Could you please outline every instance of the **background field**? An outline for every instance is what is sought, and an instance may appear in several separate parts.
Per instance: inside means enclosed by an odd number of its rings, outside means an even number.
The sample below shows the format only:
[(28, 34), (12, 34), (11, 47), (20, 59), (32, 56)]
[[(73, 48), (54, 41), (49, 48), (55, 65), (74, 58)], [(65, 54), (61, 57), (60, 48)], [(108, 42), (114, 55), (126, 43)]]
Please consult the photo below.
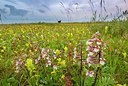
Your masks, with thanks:
[[(83, 57), (85, 59), (87, 58), (86, 49), (86, 42), (92, 35), (93, 34), (98, 31), (101, 33), (101, 36), (104, 41), (107, 45), (105, 51), (104, 49), (105, 55), (106, 63), (102, 68), (102, 77), (99, 81), (98, 86), (111, 86), (119, 84), (128, 84), (128, 54), (127, 56), (128, 50), (128, 21), (113, 21), (113, 22), (83, 23), (71, 23), (49, 24), (30, 24), (0, 25), (0, 82), (1, 86), (16, 86), (20, 85), (23, 86), (30, 85), (34, 86), (38, 85), (45, 86), (60, 86), (64, 85), (64, 81), (63, 76), (68, 72), (70, 72), (72, 81), (75, 86), (79, 86), (81, 82), (80, 81), (80, 77), (79, 70), (80, 68), (79, 61), (74, 64), (73, 65), (72, 60), (69, 62), (67, 58), (68, 57), (66, 52), (62, 51), (66, 49), (71, 51), (71, 59), (73, 58), (73, 49), (80, 43), (82, 43), (82, 47)], [(51, 67), (46, 67), (45, 68), (44, 63), (38, 64), (39, 65), (34, 64), (34, 59), (38, 58), (40, 54), (40, 48), (47, 48), (57, 51), (55, 52), (60, 52), (57, 58), (61, 58), (62, 61), (67, 61), (62, 64), (63, 65), (58, 65), (58, 69), (54, 71)], [(21, 73), (15, 73), (15, 69), (16, 67), (15, 63), (17, 58), (22, 58), (25, 62), (28, 58), (33, 60), (32, 66), (33, 65), (34, 66), (34, 70), (32, 70), (32, 74), (29, 74), (29, 70), (26, 66), (19, 72)], [(86, 79), (85, 72), (86, 74), (86, 67), (83, 66), (82, 76), (83, 86), (86, 84), (91, 83), (94, 81), (92, 80)], [(53, 79), (52, 81), (50, 78), (51, 76)], [(57, 60), (58, 61), (53, 61), (55, 62), (59, 61)]]

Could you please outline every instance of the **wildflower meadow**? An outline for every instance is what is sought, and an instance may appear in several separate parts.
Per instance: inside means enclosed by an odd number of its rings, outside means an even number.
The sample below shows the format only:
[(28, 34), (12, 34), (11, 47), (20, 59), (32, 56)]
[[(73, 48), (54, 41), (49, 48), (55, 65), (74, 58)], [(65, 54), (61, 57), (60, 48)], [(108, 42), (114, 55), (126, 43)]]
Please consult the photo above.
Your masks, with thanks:
[(128, 84), (128, 54), (127, 56), (128, 50), (128, 21), (114, 21), (110, 22), (104, 22), (82, 23), (60, 23), (56, 24), (52, 23), (42, 24), (20, 24), (0, 25), (0, 86), (127, 86)]

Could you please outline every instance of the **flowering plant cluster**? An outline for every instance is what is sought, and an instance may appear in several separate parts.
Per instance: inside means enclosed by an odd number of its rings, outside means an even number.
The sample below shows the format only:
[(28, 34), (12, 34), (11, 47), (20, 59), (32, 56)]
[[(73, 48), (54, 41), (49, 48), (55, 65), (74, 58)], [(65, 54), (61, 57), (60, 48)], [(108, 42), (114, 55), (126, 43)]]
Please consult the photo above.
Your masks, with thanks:
[[(46, 67), (51, 66), (54, 68), (52, 69), (57, 69), (57, 66), (53, 64), (52, 65), (52, 60), (51, 55), (54, 59), (58, 58), (56, 56), (56, 52), (54, 50), (42, 48), (41, 51), (40, 56), (36, 59), (35, 60), (35, 64), (37, 64), (41, 62), (43, 60), (45, 60), (46, 65), (45, 63)], [(49, 54), (52, 53), (52, 55)]]
[[(86, 60), (89, 67), (93, 66), (94, 65), (104, 65), (105, 63), (105, 58), (103, 57), (104, 53), (103, 55), (103, 50), (105, 46), (105, 43), (102, 41), (101, 36), (99, 32), (96, 32), (92, 37), (92, 38), (88, 40), (86, 44), (87, 44), (87, 50), (86, 48), (87, 52), (87, 59)], [(86, 74), (88, 76), (93, 77), (95, 73), (93, 72), (95, 71), (89, 70), (88, 70)]]
[(76, 62), (76, 60), (80, 58), (80, 52), (79, 54), (78, 50), (76, 46), (74, 49), (73, 61)]
[(18, 73), (23, 69), (25, 62), (20, 58), (17, 60), (16, 60), (15, 64), (16, 68), (15, 72)]

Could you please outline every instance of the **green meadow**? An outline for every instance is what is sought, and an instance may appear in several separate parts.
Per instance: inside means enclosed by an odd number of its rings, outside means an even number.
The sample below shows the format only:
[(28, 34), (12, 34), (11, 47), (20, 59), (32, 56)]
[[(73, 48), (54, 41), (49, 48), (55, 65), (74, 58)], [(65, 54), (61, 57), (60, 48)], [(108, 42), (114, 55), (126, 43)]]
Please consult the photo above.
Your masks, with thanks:
[[(95, 75), (94, 77), (90, 77), (86, 75), (87, 69), (88, 64), (84, 63), (87, 58), (87, 52), (86, 50), (87, 46), (86, 44), (87, 40), (91, 38), (93, 34), (99, 31), (101, 35), (101, 39), (103, 40), (106, 45), (104, 51), (104, 57), (106, 60), (104, 65), (100, 68), (100, 72), (97, 79), (96, 86), (127, 86), (128, 84), (128, 28), (128, 21), (115, 21), (111, 22), (104, 22), (82, 23), (55, 23), (33, 24), (1, 24), (0, 27), (0, 86), (66, 86), (93, 86), (95, 79)], [(73, 57), (74, 55), (74, 48), (77, 48), (78, 52), (83, 59), (79, 58), (74, 61)], [(67, 83), (71, 84), (73, 85), (67, 85)], [(41, 52), (42, 49), (45, 52)], [(46, 60), (50, 59), (50, 61)]]

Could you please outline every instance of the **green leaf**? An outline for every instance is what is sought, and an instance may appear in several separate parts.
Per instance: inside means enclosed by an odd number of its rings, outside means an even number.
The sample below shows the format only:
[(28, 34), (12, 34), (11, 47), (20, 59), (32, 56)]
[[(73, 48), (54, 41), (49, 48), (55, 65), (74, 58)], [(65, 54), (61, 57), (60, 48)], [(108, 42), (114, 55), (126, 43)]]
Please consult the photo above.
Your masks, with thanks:
[(85, 80), (85, 86), (87, 85), (88, 86), (92, 86), (92, 85), (94, 81), (94, 77), (89, 77), (87, 76)]

